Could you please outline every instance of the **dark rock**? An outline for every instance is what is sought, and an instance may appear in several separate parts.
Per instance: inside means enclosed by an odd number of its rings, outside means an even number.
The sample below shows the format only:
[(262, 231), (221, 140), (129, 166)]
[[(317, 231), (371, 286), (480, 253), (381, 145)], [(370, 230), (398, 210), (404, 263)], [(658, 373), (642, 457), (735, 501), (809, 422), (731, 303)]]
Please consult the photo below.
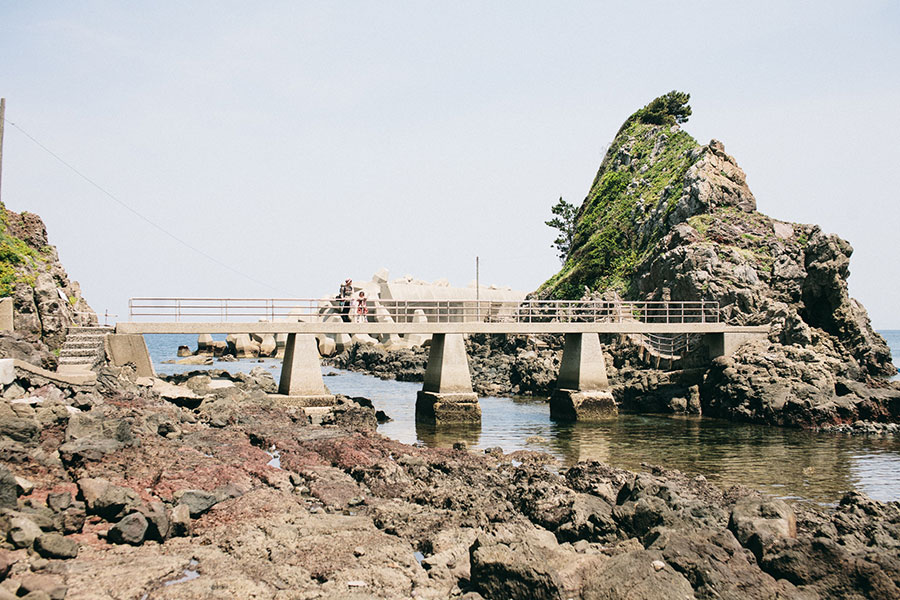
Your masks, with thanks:
[(73, 500), (70, 492), (65, 491), (56, 493), (52, 492), (47, 495), (47, 506), (56, 512), (61, 512), (69, 508), (72, 504)]
[(0, 437), (6, 437), (14, 441), (26, 444), (30, 444), (36, 442), (40, 429), (39, 423), (33, 419), (16, 417), (4, 415), (0, 415)]
[(173, 509), (170, 524), (170, 535), (173, 537), (181, 537), (190, 536), (192, 532), (190, 509), (186, 504), (179, 504)]
[(159, 541), (165, 541), (170, 535), (171, 526), (169, 513), (165, 505), (160, 502), (153, 502), (139, 507), (138, 511), (146, 518), (148, 525), (146, 536), (149, 539), (153, 539)]
[(59, 533), (51, 532), (40, 535), (34, 542), (34, 548), (41, 557), (52, 559), (67, 559), (76, 557), (79, 549), (77, 542), (65, 537)]
[(753, 552), (757, 559), (761, 559), (766, 551), (781, 538), (794, 538), (797, 534), (796, 519), (794, 513), (786, 503), (780, 500), (772, 498), (758, 498), (750, 497), (739, 501), (733, 506), (728, 526), (740, 543)]
[(696, 597), (689, 581), (663, 560), (661, 553), (644, 550), (637, 550), (610, 557), (593, 569), (586, 571), (582, 594), (584, 599), (634, 600), (655, 600), (663, 598), (667, 600), (692, 600)]
[(178, 506), (186, 506), (191, 517), (196, 517), (206, 512), (219, 501), (215, 494), (201, 490), (184, 490), (176, 492), (174, 496)]
[(107, 531), (107, 538), (111, 543), (122, 544), (140, 545), (144, 541), (148, 528), (148, 522), (144, 515), (139, 512), (135, 512), (127, 515)]
[(10, 508), (15, 509), (17, 505), (18, 489), (15, 476), (9, 470), (6, 466), (0, 464), (0, 509), (5, 508)]
[(108, 520), (112, 521), (123, 515), (136, 509), (141, 504), (138, 494), (132, 489), (112, 484), (104, 479), (96, 478), (85, 478), (78, 481), (80, 492), (85, 501), (87, 512), (91, 514), (96, 514)]

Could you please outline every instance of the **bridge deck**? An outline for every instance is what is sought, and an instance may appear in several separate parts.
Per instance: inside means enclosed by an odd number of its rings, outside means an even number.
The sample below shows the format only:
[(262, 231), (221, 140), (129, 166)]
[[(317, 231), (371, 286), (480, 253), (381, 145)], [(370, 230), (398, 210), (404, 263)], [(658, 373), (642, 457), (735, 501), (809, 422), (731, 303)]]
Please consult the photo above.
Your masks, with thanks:
[(474, 333), (507, 334), (594, 333), (611, 334), (703, 334), (726, 333), (768, 333), (768, 326), (733, 326), (720, 323), (650, 323), (638, 321), (604, 322), (535, 322), (496, 323), (471, 321), (455, 323), (386, 323), (306, 322), (121, 322), (116, 324), (116, 333), (123, 334), (238, 334), (247, 333), (352, 334), (470, 334)]

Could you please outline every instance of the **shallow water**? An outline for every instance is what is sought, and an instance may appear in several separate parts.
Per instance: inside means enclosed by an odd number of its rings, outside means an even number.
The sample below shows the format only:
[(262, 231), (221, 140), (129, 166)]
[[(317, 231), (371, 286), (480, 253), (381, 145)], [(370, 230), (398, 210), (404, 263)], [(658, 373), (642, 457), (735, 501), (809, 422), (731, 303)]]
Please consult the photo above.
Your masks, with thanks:
[[(599, 460), (627, 469), (640, 470), (643, 462), (701, 475), (722, 486), (741, 484), (782, 497), (827, 504), (836, 502), (844, 492), (855, 488), (878, 500), (900, 500), (900, 441), (891, 436), (871, 437), (821, 433), (734, 423), (705, 418), (646, 415), (623, 415), (609, 422), (594, 424), (564, 424), (551, 421), (547, 401), (533, 398), (481, 398), (482, 422), (479, 427), (434, 427), (415, 423), (414, 414), (415, 397), (422, 383), (387, 381), (365, 375), (324, 367), (325, 381), (331, 392), (370, 398), (377, 409), (385, 411), (394, 421), (379, 426), (379, 432), (405, 443), (444, 447), (462, 439), (474, 448), (502, 447), (505, 452), (524, 449), (548, 452), (568, 464), (587, 459)], [(160, 374), (195, 370), (202, 367), (160, 364), (161, 359), (172, 358), (179, 343), (196, 346), (195, 336), (147, 336), (151, 355)], [(269, 369), (277, 379), (280, 373), (280, 361), (245, 360), (233, 363), (216, 363), (213, 367), (245, 372), (258, 365)], [(900, 353), (900, 332), (883, 332), (897, 357)]]

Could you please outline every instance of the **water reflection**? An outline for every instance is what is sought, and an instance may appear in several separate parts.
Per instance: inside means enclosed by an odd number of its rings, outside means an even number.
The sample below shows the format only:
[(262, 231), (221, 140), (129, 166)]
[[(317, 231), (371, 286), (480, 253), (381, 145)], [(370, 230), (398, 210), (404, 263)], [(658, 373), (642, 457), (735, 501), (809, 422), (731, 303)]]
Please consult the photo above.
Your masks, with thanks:
[(420, 422), (415, 422), (415, 429), (416, 436), (418, 441), (430, 447), (452, 447), (455, 442), (464, 442), (470, 447), (478, 447), (480, 440), (482, 428), (480, 424), (474, 425), (459, 424), (443, 425), (438, 425)]

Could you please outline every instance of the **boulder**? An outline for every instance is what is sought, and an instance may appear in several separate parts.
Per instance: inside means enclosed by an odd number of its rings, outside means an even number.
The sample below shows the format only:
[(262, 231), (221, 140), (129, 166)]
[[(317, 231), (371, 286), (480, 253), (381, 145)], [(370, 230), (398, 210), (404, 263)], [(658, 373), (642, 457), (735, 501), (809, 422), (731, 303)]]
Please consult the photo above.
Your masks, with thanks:
[(139, 512), (133, 512), (123, 518), (110, 529), (107, 534), (107, 538), (111, 543), (122, 544), (140, 545), (144, 541), (148, 528), (148, 522), (145, 516)]
[(211, 356), (197, 355), (196, 356), (188, 354), (184, 355), (179, 354), (179, 356), (187, 356), (175, 361), (175, 364), (186, 365), (212, 365), (214, 361)]
[(597, 567), (586, 572), (582, 593), (583, 599), (628, 600), (655, 600), (663, 598), (667, 600), (695, 600), (695, 595), (689, 581), (664, 561), (659, 553), (641, 549), (628, 552), (608, 558)]
[(138, 510), (146, 519), (148, 527), (145, 536), (148, 539), (153, 539), (159, 541), (164, 541), (170, 536), (171, 530), (171, 522), (168, 510), (164, 504), (160, 502), (151, 502), (138, 508)]
[(10, 543), (17, 548), (31, 548), (36, 540), (42, 533), (41, 528), (30, 519), (23, 516), (18, 516), (10, 519), (7, 537)]
[(177, 504), (172, 512), (170, 526), (170, 535), (174, 537), (182, 537), (191, 535), (192, 531), (190, 509), (187, 504)]
[(99, 515), (107, 520), (114, 520), (121, 516), (134, 510), (141, 504), (138, 494), (133, 490), (129, 488), (115, 485), (104, 479), (98, 478), (84, 478), (77, 481), (82, 496), (86, 504), (87, 512)]
[(187, 345), (179, 345), (177, 351), (177, 357), (189, 357), (193, 355), (192, 351), (190, 349)]
[(728, 526), (742, 546), (751, 550), (757, 559), (761, 559), (767, 550), (782, 538), (795, 538), (797, 534), (796, 519), (793, 511), (784, 501), (773, 498), (748, 497), (739, 501), (733, 506)]
[(34, 542), (34, 548), (40, 556), (50, 559), (68, 559), (77, 557), (79, 547), (77, 542), (58, 533), (54, 532), (47, 532), (37, 537)]
[(201, 490), (181, 490), (174, 493), (174, 498), (178, 506), (186, 506), (191, 517), (196, 517), (206, 512), (219, 501), (214, 493)]
[(68, 589), (59, 576), (39, 574), (30, 574), (22, 577), (20, 584), (19, 595), (32, 598), (35, 600), (43, 595), (51, 600), (64, 600)]

